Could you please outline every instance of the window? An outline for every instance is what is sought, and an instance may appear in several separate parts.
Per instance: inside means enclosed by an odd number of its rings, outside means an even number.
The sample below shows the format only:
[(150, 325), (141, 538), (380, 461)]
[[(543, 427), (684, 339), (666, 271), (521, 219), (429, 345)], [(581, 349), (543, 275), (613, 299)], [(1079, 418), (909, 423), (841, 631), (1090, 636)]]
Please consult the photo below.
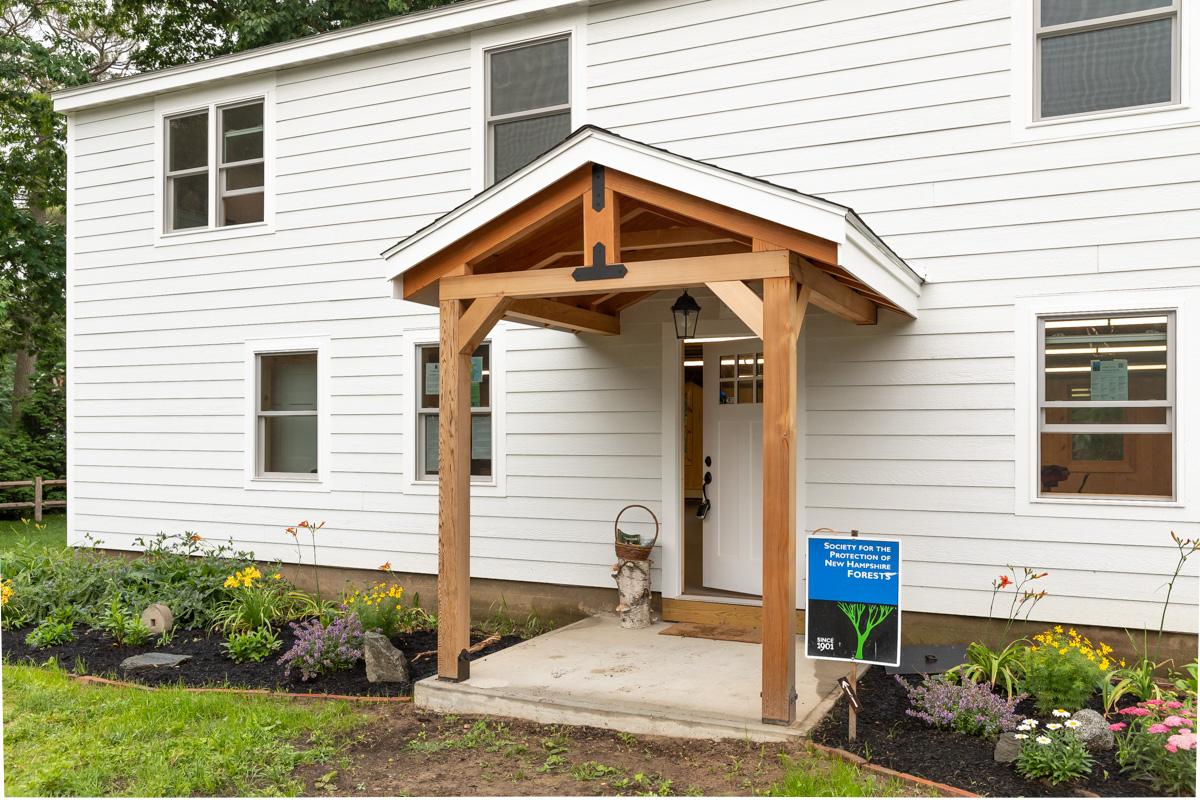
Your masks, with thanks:
[(256, 355), (257, 391), (256, 428), (257, 432), (257, 461), (256, 474), (260, 477), (284, 477), (311, 476), (314, 480), (318, 474), (318, 356), (315, 352), (264, 353)]
[[(165, 117), (164, 225), (166, 232), (173, 232), (263, 222), (264, 216), (265, 178), (263, 100), (258, 100), (208, 108)], [(216, 120), (215, 134), (211, 133), (210, 117)]]
[(719, 404), (761, 404), (763, 400), (763, 353), (745, 353), (720, 356), (719, 369)]
[(1157, 499), (1167, 500), (1175, 498), (1175, 420), (1174, 313), (1136, 313), (1116, 315), (1079, 315), (1039, 318), (1040, 360), (1038, 396), (1039, 410), (1040, 497), (1076, 496)]
[[(419, 367), (417, 417), (417, 475), (420, 480), (431, 480), (438, 474), (439, 446), (438, 430), (439, 420), (440, 380), (439, 347), (435, 345), (419, 345), (417, 349)], [(470, 384), (471, 399), (470, 472), (471, 477), (489, 479), (493, 477), (491, 377), (491, 344), (485, 341), (472, 353)]]
[(1044, 119), (1123, 109), (1179, 103), (1180, 47), (1179, 14), (1180, 0), (1039, 0), (1035, 13), (1037, 107), (1038, 117)]
[(486, 123), (489, 172), (492, 182), (503, 179), (564, 139), (571, 131), (569, 35), (489, 51), (486, 55), (487, 75)]

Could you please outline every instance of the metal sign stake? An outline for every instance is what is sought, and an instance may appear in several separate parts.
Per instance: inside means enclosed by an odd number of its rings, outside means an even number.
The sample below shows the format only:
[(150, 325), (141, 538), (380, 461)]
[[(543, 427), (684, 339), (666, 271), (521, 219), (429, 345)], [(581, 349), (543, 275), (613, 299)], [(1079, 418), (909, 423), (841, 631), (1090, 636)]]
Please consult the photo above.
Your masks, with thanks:
[[(857, 719), (856, 704), (852, 701), (848, 703), (848, 740), (852, 742), (856, 741), (857, 731)], [(857, 667), (857, 662), (851, 662), (850, 674), (849, 678), (851, 693), (851, 697), (856, 697)]]

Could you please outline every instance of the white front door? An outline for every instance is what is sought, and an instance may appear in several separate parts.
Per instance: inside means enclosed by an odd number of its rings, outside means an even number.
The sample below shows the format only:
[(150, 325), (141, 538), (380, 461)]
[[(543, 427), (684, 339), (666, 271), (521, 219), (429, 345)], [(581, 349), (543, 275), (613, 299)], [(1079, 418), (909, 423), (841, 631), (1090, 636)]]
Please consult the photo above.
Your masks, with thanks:
[(703, 350), (703, 412), (704, 470), (713, 477), (706, 491), (712, 507), (703, 522), (703, 585), (708, 588), (761, 595), (762, 579), (762, 342), (756, 338), (705, 344)]

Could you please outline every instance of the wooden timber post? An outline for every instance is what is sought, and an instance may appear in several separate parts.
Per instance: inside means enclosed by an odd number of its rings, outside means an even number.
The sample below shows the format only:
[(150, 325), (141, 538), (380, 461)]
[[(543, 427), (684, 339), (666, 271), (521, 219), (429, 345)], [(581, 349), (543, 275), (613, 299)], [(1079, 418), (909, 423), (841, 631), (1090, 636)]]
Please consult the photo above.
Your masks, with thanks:
[(440, 306), (439, 371), (439, 456), (438, 477), (439, 499), (438, 538), (439, 557), (438, 588), (438, 677), (443, 680), (462, 681), (469, 678), (468, 648), (470, 644), (470, 389), (471, 351), (463, 352), (461, 322), (464, 311), (464, 300), (441, 300)]
[[(810, 291), (800, 290), (794, 276), (763, 279), (763, 324), (764, 370), (762, 478), (763, 506), (762, 667), (762, 720), (767, 723), (787, 725), (795, 721), (795, 639), (797, 518), (796, 495), (797, 462), (796, 422), (797, 400), (797, 355), (798, 337)], [(754, 250), (774, 249), (771, 245), (755, 240)]]

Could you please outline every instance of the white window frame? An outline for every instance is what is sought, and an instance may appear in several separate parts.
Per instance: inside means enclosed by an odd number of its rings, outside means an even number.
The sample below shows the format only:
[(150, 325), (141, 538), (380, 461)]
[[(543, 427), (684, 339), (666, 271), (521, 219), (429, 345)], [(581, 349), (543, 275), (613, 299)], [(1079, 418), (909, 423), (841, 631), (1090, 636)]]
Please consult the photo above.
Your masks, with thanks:
[[(569, 37), (568, 69), (570, 73), (568, 82), (572, 132), (587, 123), (585, 74), (587, 29), (585, 9), (542, 20), (533, 20), (476, 31), (471, 34), (471, 184), (473, 193), (478, 193), (491, 184), (490, 129), (488, 110), (489, 81), (488, 76), (489, 53), (556, 38)], [(528, 116), (546, 113), (543, 108)], [(506, 118), (519, 118), (523, 113)]]
[[(155, 247), (267, 234), (274, 232), (275, 210), (274, 76), (241, 84), (236, 88), (207, 89), (157, 98), (155, 102), (155, 204), (156, 214), (154, 243)], [(263, 103), (263, 178), (264, 214), (262, 221), (235, 225), (218, 225), (224, 169), (229, 166), (220, 163), (219, 110), (259, 101)], [(208, 162), (206, 168), (209, 183), (208, 222), (206, 226), (175, 230), (169, 228), (170, 217), (169, 174), (167, 170), (167, 121), (172, 118), (205, 111), (208, 115)]]
[[(1143, 289), (1020, 298), (1015, 303), (1015, 427), (1015, 513), (1022, 516), (1071, 517), (1101, 520), (1154, 520), (1183, 523), (1200, 521), (1197, 480), (1200, 470), (1189, 470), (1191, 454), (1200, 448), (1200, 425), (1194, 405), (1200, 397), (1200, 372), (1191, 362), (1200, 355), (1200, 289)], [(1174, 351), (1172, 358), (1174, 369), (1173, 457), (1175, 462), (1174, 499), (1072, 495), (1040, 495), (1041, 348), (1040, 319), (1066, 315), (1107, 315), (1173, 313)]]
[[(245, 488), (253, 490), (329, 491), (330, 462), (330, 406), (329, 339), (324, 337), (305, 337), (247, 341), (245, 345), (245, 394), (246, 398), (245, 453)], [(313, 475), (282, 473), (259, 474), (262, 452), (259, 405), (260, 356), (315, 352), (317, 359), (317, 409), (318, 439), (317, 444), (318, 472)]]
[[(473, 496), (494, 497), (507, 497), (506, 480), (506, 427), (505, 420), (508, 323), (499, 322), (485, 341), (490, 345), (491, 394), (490, 401), (492, 448), (492, 476), (471, 477), (471, 492)], [(420, 407), (420, 368), (419, 347), (440, 345), (438, 329), (419, 329), (406, 332), (402, 345), (405, 358), (411, 365), (406, 404), (407, 420), (405, 427), (406, 435), (410, 434), (413, 445), (405, 458), (402, 485), (403, 493), (418, 495), (438, 495), (438, 476), (423, 476), (421, 461), (423, 451), (422, 414)]]
[(1105, 135), (1125, 131), (1193, 125), (1200, 122), (1200, 108), (1194, 95), (1200, 85), (1200, 59), (1192, 52), (1200, 38), (1200, 13), (1180, 0), (1175, 0), (1181, 8), (1165, 11), (1178, 14), (1176, 25), (1176, 53), (1173, 102), (1045, 118), (1040, 117), (1040, 93), (1039, 34), (1069, 28), (1082, 30), (1103, 27), (1148, 15), (1152, 18), (1161, 15), (1162, 10), (1141, 12), (1039, 30), (1039, 0), (1016, 0), (1013, 5), (1011, 44), (1012, 60), (1010, 78), (1011, 115), (1011, 132), (1014, 142), (1067, 140)]

